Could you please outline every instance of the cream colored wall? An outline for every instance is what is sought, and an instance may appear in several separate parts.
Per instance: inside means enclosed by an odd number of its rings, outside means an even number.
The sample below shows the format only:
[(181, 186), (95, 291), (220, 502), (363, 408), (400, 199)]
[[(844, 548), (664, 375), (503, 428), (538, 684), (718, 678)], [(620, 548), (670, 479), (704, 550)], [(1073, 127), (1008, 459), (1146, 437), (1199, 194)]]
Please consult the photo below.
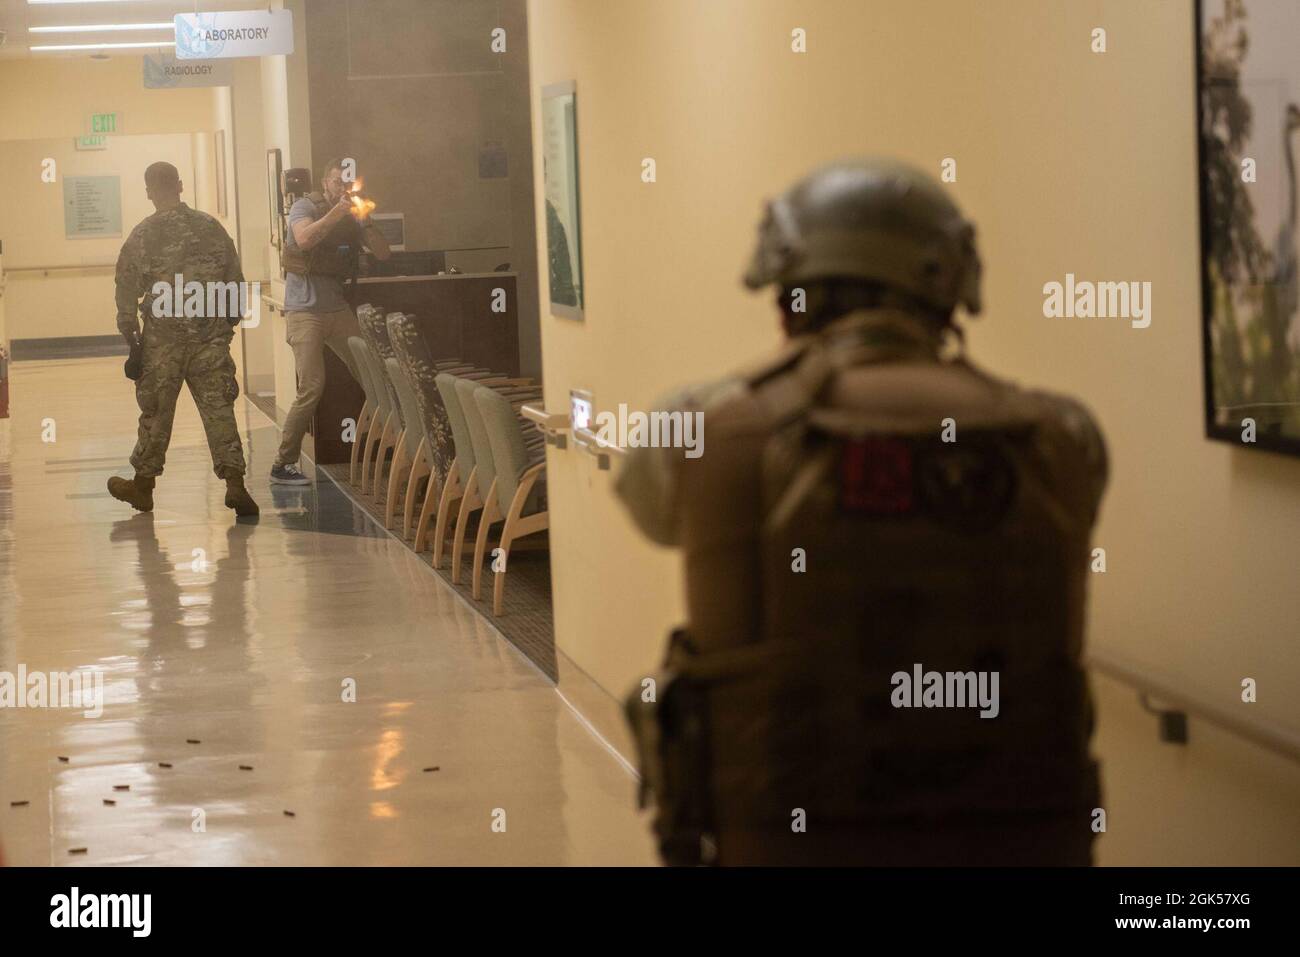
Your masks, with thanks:
[[(776, 315), (768, 297), (747, 295), (737, 281), (752, 244), (762, 200), (819, 163), (855, 153), (897, 155), (937, 174), (945, 156), (959, 163), (954, 196), (976, 221), (986, 266), (986, 316), (968, 326), (970, 354), (1010, 378), (1082, 396), (1097, 415), (1108, 438), (1114, 473), (1096, 539), (1108, 551), (1108, 573), (1092, 578), (1090, 645), (1142, 663), (1208, 699), (1300, 728), (1300, 643), (1295, 642), (1295, 573), (1300, 514), (1300, 461), (1238, 450), (1203, 440), (1191, 5), (1148, 0), (1055, 4), (1026, 0), (973, 4), (936, 0), (717, 0), (706, 5), (690, 0), (529, 0), (535, 151), (542, 84), (576, 80), (587, 312), (584, 324), (547, 316), (543, 289), (542, 342), (548, 408), (565, 410), (570, 388), (592, 389), (597, 408), (649, 407), (657, 395), (682, 382), (712, 377), (768, 351), (777, 341)], [(1101, 850), (1102, 860), (1152, 863), (1194, 856), (1245, 863), (1300, 861), (1300, 776), (1208, 731), (1179, 752), (1155, 741), (1154, 719), (1134, 710), (1131, 692), (1105, 688), (1098, 750), (1109, 768), (1107, 805), (1124, 809)], [(560, 649), (608, 691), (619, 696), (659, 661), (666, 631), (683, 615), (677, 557), (640, 540), (610, 495), (610, 476), (571, 447), (548, 458), (557, 639)], [(1155, 318), (1145, 331), (1108, 321), (1050, 321), (1042, 317), (1042, 286), (1070, 271), (1082, 278), (1151, 281)], [(1260, 703), (1240, 704), (1239, 681), (1258, 678)], [(1090, 31), (1108, 30), (1109, 53), (1090, 53)], [(658, 183), (640, 181), (642, 158), (657, 160)], [(790, 32), (806, 29), (808, 53), (790, 52)], [(546, 263), (544, 230), (539, 230), (539, 262)]]
[(210, 132), (197, 132), (190, 135), (193, 163), (193, 174), (187, 179), (182, 176), (187, 197), (187, 201), (192, 207), (206, 211), (217, 218), (229, 234), (233, 223), (229, 217), (220, 217), (217, 212), (216, 184), (217, 172), (215, 153), (215, 135)]
[[(192, 133), (213, 129), (212, 99), (207, 89), (146, 90), (143, 86), (141, 57), (125, 55), (102, 61), (79, 58), (3, 60), (0, 66), (0, 169), (8, 196), (0, 208), (0, 241), (4, 241), (6, 270), (29, 265), (112, 264), (129, 229), (153, 210), (144, 197), (143, 169), (154, 160), (167, 160), (178, 166), (190, 192), (186, 198), (201, 209), (212, 189), (207, 152), (196, 153)], [(102, 265), (72, 272), (10, 274), (7, 278), (8, 335), (10, 339), (113, 335), (113, 270)], [(64, 236), (61, 183), (47, 184), (40, 180), (40, 160), (47, 156), (57, 160), (59, 175), (120, 174), (122, 181), (123, 237), (113, 239), (67, 240)], [(73, 137), (87, 134), (92, 112), (118, 112), (119, 135), (109, 137), (106, 151), (75, 151)], [(206, 160), (202, 172), (196, 178), (194, 157)]]
[[(100, 151), (74, 151), (72, 138), (0, 141), (0, 181), (11, 184), (0, 208), (0, 239), (4, 242), (8, 333), (11, 339), (115, 335), (114, 265), (123, 242), (135, 224), (154, 212), (144, 193), (143, 170), (152, 162), (163, 160), (175, 164), (187, 186), (196, 180), (191, 133), (110, 137), (107, 149)], [(62, 178), (83, 175), (119, 175), (123, 234), (117, 237), (68, 239), (65, 235)], [(58, 181), (46, 184), (39, 179), (43, 158), (56, 160)], [(21, 271), (34, 266), (82, 266), (78, 269), (43, 272)]]
[(129, 135), (180, 132), (210, 128), (211, 107), (207, 89), (145, 90), (142, 77), (142, 56), (123, 54), (101, 61), (86, 58), (30, 58), (0, 60), (0, 139), (30, 139), (90, 134), (90, 115), (97, 112), (118, 112), (119, 133)]
[[(220, 219), (238, 246), (245, 280), (269, 285), (267, 189), (262, 101), (262, 70), (259, 58), (241, 58), (232, 61), (234, 80), (233, 86), (211, 88), (214, 129), (225, 132), (227, 195), (227, 216)], [(232, 349), (240, 374), (240, 380), (250, 392), (269, 392), (274, 390), (273, 348), (270, 322), (260, 322), (256, 327), (240, 325)]]
[(1091, 683), (1099, 720), (1093, 748), (1102, 765), (1103, 805), (1107, 814), (1107, 832), (1097, 844), (1097, 863), (1109, 866), (1295, 866), (1300, 863), (1300, 764), (1248, 743), (1210, 723), (1193, 718), (1188, 721), (1188, 745), (1163, 744), (1157, 740), (1157, 718), (1145, 711), (1133, 689), (1094, 671)]
[[(230, 87), (215, 87), (210, 89), (212, 114), (212, 132), (196, 134), (205, 138), (204, 162), (211, 165), (210, 183), (212, 192), (203, 208), (215, 216), (238, 246), (238, 218), (235, 200), (235, 172), (232, 147), (233, 125)], [(226, 196), (226, 211), (224, 215), (220, 212), (216, 190), (218, 176), (217, 159), (217, 131), (223, 132), (222, 143)]]

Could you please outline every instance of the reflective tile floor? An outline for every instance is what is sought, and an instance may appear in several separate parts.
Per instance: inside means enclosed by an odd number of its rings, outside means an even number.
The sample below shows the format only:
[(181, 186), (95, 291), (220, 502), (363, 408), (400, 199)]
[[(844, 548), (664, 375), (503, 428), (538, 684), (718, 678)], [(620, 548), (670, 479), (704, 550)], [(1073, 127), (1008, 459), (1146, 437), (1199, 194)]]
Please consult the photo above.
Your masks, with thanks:
[(118, 358), (18, 363), (11, 367), (11, 419), (0, 421), (0, 676), (56, 672), (103, 675), (103, 714), (67, 707), (0, 707), (0, 845), (9, 864), (314, 865), (638, 865), (655, 863), (646, 820), (634, 810), (634, 781), (626, 768), (589, 732), (542, 675), (412, 554), (377, 528), (324, 476), (307, 489), (271, 489), (266, 478), (279, 434), (264, 416), (241, 398), (237, 410), (250, 456), (249, 487), (263, 510), (258, 524), (239, 524), (223, 505), (194, 406), (185, 393), (153, 513), (138, 515), (103, 491), (110, 474), (128, 475), (137, 410)]

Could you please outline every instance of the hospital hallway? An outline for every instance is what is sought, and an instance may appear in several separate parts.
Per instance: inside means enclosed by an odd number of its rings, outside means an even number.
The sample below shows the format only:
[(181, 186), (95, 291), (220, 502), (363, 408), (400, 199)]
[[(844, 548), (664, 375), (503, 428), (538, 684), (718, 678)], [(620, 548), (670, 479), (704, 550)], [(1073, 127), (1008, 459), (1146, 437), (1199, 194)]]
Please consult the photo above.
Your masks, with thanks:
[(370, 519), (322, 473), (305, 488), (269, 487), (267, 476), (278, 435), (275, 425), (241, 396), (235, 407), (249, 457), (248, 488), (262, 509), (257, 524), (245, 524), (224, 507), (193, 400), (183, 392), (165, 472), (158, 481), (153, 513), (136, 513), (104, 491), (109, 475), (129, 475), (137, 406), (118, 357), (15, 363), (13, 418), (0, 420), (0, 671), (67, 672), (98, 668), (104, 676), (102, 717), (65, 707), (0, 709), (0, 811), (6, 863), (13, 865), (635, 865), (655, 863), (651, 835), (635, 808), (635, 776), (538, 669), (408, 549)]
[(1289, 929), (1300, 850), (1300, 0), (0, 0), (0, 926), (23, 954), (116, 936), (212, 946), (374, 947), (385, 938), (538, 936), (576, 903), (588, 934), (711, 930), (742, 951), (784, 923), (827, 939), (867, 930), (929, 951), (1168, 929), (1202, 933)]

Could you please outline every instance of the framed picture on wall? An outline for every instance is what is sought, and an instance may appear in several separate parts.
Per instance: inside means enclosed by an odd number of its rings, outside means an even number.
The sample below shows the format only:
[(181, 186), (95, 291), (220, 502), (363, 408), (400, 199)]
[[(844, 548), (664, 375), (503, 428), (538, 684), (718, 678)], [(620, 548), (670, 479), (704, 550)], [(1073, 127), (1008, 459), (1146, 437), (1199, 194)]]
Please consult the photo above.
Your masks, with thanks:
[(270, 243), (278, 250), (282, 249), (283, 199), (281, 191), (281, 175), (282, 171), (281, 152), (278, 148), (267, 149), (267, 177), (269, 228)]
[(226, 167), (225, 130), (217, 130), (214, 135), (216, 191), (218, 216), (224, 218), (228, 216)]
[(1241, 446), (1300, 455), (1300, 269), (1298, 265), (1296, 140), (1300, 138), (1300, 60), (1295, 57), (1295, 41), (1300, 38), (1300, 3), (1280, 3), (1275, 0), (1200, 0), (1197, 6), (1197, 84), (1206, 436)]
[(549, 271), (550, 310), (553, 315), (582, 320), (585, 310), (582, 259), (575, 85), (572, 81), (545, 86), (542, 91), (542, 146), (546, 231)]

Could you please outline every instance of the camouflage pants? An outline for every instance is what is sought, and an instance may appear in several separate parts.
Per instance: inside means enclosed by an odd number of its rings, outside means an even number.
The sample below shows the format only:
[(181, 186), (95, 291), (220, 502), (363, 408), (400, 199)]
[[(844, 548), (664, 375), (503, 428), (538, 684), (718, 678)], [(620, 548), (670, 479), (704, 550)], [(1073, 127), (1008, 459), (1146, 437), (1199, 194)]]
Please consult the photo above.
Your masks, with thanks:
[(233, 334), (219, 335), (205, 341), (191, 341), (153, 336), (146, 329), (142, 374), (136, 385), (137, 400), (141, 410), (137, 444), (130, 461), (139, 476), (157, 476), (161, 474), (171, 437), (176, 406), (182, 384), (187, 383), (204, 427), (216, 474), (220, 478), (242, 477), (245, 472), (245, 461), (239, 432), (233, 410), (233, 403), (239, 392), (230, 345)]

